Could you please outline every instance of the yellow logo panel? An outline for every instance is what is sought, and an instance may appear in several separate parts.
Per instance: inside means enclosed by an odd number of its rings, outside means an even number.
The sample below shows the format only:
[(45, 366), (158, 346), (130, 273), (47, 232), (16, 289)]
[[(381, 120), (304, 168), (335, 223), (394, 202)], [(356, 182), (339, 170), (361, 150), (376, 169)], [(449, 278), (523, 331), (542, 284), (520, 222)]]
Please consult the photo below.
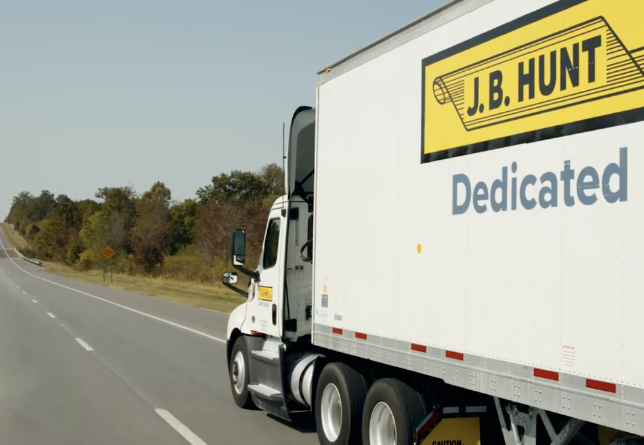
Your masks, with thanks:
[(267, 301), (271, 301), (273, 300), (272, 295), (272, 288), (270, 287), (259, 286), (258, 298), (261, 300)]
[(644, 120), (644, 34), (641, 30), (641, 18), (644, 13), (644, 0), (562, 0), (475, 38), (423, 60), (422, 163), (488, 149), (490, 141), (495, 141), (496, 148), (538, 140), (533, 133), (540, 130), (549, 130), (549, 138), (614, 126)]

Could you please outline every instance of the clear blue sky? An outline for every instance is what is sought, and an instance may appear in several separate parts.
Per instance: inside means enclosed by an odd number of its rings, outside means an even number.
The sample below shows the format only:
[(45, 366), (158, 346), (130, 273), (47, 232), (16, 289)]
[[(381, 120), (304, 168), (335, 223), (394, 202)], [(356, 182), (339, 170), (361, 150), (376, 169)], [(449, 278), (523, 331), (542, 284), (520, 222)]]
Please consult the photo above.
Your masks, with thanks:
[(0, 221), (8, 212), (12, 197), (24, 189), (38, 195), (42, 189), (80, 199), (91, 197), (99, 187), (133, 184), (140, 193), (160, 179), (171, 189), (175, 200), (190, 197), (214, 175), (233, 169), (257, 170), (269, 162), (281, 163), (282, 123), (289, 120), (297, 105), (313, 105), (317, 71), (444, 4), (446, 0), (367, 1), (339, 0), (322, 1), (208, 0), (113, 0), (107, 1), (37, 0), (3, 2), (0, 30)]

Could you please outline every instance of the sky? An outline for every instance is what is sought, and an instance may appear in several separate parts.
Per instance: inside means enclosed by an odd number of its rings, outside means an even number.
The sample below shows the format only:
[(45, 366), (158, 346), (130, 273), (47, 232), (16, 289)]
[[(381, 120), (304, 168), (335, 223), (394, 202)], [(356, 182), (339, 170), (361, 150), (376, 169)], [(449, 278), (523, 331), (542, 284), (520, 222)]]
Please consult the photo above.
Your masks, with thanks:
[(234, 169), (257, 171), (265, 164), (282, 162), (282, 122), (288, 122), (298, 105), (315, 106), (316, 72), (443, 5), (448, 0), (330, 0), (323, 2), (299, 1), (233, 0), (114, 0), (106, 1), (68, 0), (34, 0), (1, 3), (0, 25), (0, 221), (7, 215), (13, 196), (25, 190), (37, 195), (43, 190), (77, 199), (91, 198), (100, 187), (132, 185), (140, 194), (159, 180), (171, 189), (174, 200), (194, 197), (197, 189), (209, 183), (212, 177)]

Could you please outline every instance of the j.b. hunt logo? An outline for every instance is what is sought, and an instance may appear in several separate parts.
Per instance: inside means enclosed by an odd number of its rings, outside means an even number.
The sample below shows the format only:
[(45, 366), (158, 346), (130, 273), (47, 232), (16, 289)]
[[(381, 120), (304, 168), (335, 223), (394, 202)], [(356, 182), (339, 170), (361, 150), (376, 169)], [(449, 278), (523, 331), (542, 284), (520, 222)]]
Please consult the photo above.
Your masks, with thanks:
[(619, 150), (619, 159), (599, 169), (588, 165), (577, 171), (569, 160), (564, 162), (563, 167), (560, 172), (546, 171), (538, 177), (530, 173), (521, 178), (518, 163), (513, 161), (510, 166), (511, 177), (509, 178), (507, 165), (501, 168), (501, 178), (495, 179), (489, 186), (484, 180), (473, 185), (467, 174), (453, 174), (452, 195), (452, 215), (464, 215), (472, 206), (476, 213), (482, 214), (490, 210), (497, 212), (516, 210), (520, 207), (526, 210), (532, 210), (538, 206), (543, 209), (554, 208), (562, 204), (570, 208), (578, 203), (587, 206), (594, 205), (602, 194), (604, 200), (610, 204), (627, 201), (628, 193), (628, 148), (624, 147)]
[[(641, 108), (644, 103), (644, 33), (635, 31), (640, 22), (632, 18), (633, 11), (642, 10), (641, 0), (559, 0), (545, 8), (423, 60), (423, 79), (424, 87), (423, 110), (422, 162), (430, 161), (431, 154), (501, 139), (505, 145), (513, 145), (512, 137), (540, 130), (555, 129), (575, 122), (575, 133), (624, 124), (625, 120), (605, 118)], [(630, 51), (618, 35), (619, 31), (624, 34), (630, 47), (639, 48)], [(560, 135), (571, 133), (554, 131)]]
[[(602, 35), (597, 35), (572, 45), (572, 49), (565, 47), (551, 51), (547, 68), (545, 55), (540, 55), (538, 63), (538, 90), (541, 100), (554, 94), (557, 86), (560, 92), (565, 92), (568, 88), (580, 88), (580, 75), (585, 66), (587, 73), (587, 85), (596, 82), (596, 51), (602, 44)], [(521, 107), (516, 107), (511, 111), (504, 113), (498, 113), (493, 117), (486, 117), (475, 118), (476, 114), (485, 115), (486, 108), (481, 97), (480, 76), (474, 76), (472, 89), (466, 89), (466, 97), (470, 96), (473, 103), (466, 111), (467, 117), (462, 116), (465, 127), (469, 130), (498, 124), (511, 120), (521, 118), (521, 114), (536, 113), (544, 112), (543, 107), (528, 105)], [(516, 82), (518, 86), (518, 102), (522, 103), (536, 98), (536, 87), (535, 58), (531, 57), (527, 62), (518, 62), (518, 73)], [(488, 112), (495, 111), (503, 105), (510, 107), (512, 101), (509, 94), (504, 96), (503, 83), (503, 71), (495, 70), (488, 73)], [(580, 45), (588, 63), (580, 66)], [(446, 97), (444, 93), (435, 91), (437, 99)], [(444, 81), (437, 79), (439, 89), (444, 88)], [(559, 105), (555, 103), (550, 106)]]

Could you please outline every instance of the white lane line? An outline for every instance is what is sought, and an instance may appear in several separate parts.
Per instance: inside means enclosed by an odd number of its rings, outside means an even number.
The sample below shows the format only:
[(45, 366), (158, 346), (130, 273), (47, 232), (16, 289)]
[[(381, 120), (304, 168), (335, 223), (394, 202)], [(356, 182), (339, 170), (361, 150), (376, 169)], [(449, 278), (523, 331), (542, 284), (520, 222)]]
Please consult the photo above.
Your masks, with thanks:
[[(44, 278), (31, 273), (19, 266), (13, 259), (9, 258), (12, 263), (20, 270), (33, 277), (68, 290), (70, 290), (78, 293), (116, 306), (149, 318), (156, 320), (198, 335), (220, 343), (226, 344), (226, 340), (202, 332), (170, 321), (141, 311), (136, 310), (131, 308), (97, 296), (61, 284)], [(3, 249), (5, 247), (0, 239), (0, 245)]]
[(17, 289), (20, 289), (20, 287), (16, 285)]
[(22, 294), (26, 295), (26, 292), (24, 291), (22, 291)]
[(37, 303), (37, 300), (33, 299), (32, 300), (33, 303)]
[(79, 338), (75, 338), (76, 341), (88, 351), (93, 351), (93, 348), (88, 344), (86, 342)]
[(187, 427), (183, 424), (177, 419), (169, 412), (165, 410), (160, 408), (156, 408), (155, 412), (192, 445), (208, 445), (196, 435)]
[(57, 318), (55, 316), (55, 315), (49, 312), (47, 312), (47, 315), (51, 317), (53, 319)]

